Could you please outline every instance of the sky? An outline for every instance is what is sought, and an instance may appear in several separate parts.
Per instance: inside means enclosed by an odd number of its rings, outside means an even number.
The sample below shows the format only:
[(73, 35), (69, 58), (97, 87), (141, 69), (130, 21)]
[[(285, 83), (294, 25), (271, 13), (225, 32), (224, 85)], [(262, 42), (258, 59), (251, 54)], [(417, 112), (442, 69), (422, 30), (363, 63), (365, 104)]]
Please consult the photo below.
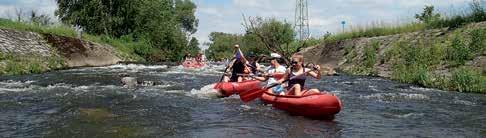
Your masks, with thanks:
[[(421, 12), (425, 5), (433, 5), (440, 13), (456, 13), (464, 10), (471, 0), (308, 0), (311, 36), (316, 37), (322, 36), (326, 32), (335, 33), (341, 31), (341, 21), (346, 21), (345, 28), (349, 29), (353, 26), (365, 26), (373, 24), (390, 24), (394, 25), (414, 21), (414, 14)], [(199, 20), (199, 24), (198, 31), (195, 35), (202, 44), (209, 41), (208, 35), (212, 32), (244, 33), (243, 20), (243, 14), (247, 17), (274, 17), (281, 21), (294, 22), (294, 16), (296, 0), (192, 0), (198, 7), (196, 15)], [(53, 16), (56, 9), (56, 4), (55, 0), (0, 0), (0, 17), (5, 18), (12, 18), (15, 13), (15, 9), (21, 8), (25, 11), (35, 10), (39, 12)]]

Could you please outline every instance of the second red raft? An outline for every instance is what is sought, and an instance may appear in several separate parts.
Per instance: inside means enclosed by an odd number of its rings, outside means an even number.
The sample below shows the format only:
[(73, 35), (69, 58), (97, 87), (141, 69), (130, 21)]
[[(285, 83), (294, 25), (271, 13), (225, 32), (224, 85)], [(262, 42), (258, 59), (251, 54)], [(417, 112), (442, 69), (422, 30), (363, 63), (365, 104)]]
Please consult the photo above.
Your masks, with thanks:
[(275, 108), (279, 109), (284, 110), (294, 115), (304, 116), (306, 117), (322, 119), (325, 118), (332, 118), (336, 114), (340, 112), (342, 108), (342, 105), (338, 97), (332, 94), (326, 92), (322, 92), (317, 94), (313, 94), (301, 96), (294, 96), (286, 95), (284, 96), (272, 94), (274, 93), (265, 92), (261, 98), (264, 102), (268, 104), (272, 104)]
[(260, 81), (256, 80), (247, 80), (249, 81), (237, 82), (221, 82), (216, 84), (214, 88), (215, 89), (217, 89), (224, 97), (228, 97), (234, 94), (251, 90), (259, 89), (263, 88), (260, 85)]

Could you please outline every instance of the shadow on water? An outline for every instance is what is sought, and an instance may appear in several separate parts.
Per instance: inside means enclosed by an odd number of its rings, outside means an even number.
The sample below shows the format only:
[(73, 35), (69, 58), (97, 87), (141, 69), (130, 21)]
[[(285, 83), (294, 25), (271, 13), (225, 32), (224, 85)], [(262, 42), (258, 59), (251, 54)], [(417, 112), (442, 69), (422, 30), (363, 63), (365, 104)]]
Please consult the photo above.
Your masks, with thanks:
[[(223, 66), (215, 66), (203, 69), (187, 70), (177, 66), (155, 65), (121, 64), (107, 67), (81, 68), (34, 75), (0, 77), (0, 136), (5, 137), (364, 137), (484, 137), (486, 134), (484, 122), (486, 122), (486, 96), (479, 94), (468, 94), (427, 89), (373, 77), (337, 76), (326, 77), (318, 81), (309, 81), (309, 87), (326, 90), (339, 96), (345, 108), (331, 120), (317, 120), (291, 115), (283, 111), (274, 109), (258, 100), (249, 104), (243, 104), (237, 96), (225, 98), (217, 98), (211, 84), (219, 80)], [(126, 88), (122, 86), (119, 75), (121, 72), (136, 77), (140, 80), (156, 82), (154, 86), (142, 86), (134, 88)]]

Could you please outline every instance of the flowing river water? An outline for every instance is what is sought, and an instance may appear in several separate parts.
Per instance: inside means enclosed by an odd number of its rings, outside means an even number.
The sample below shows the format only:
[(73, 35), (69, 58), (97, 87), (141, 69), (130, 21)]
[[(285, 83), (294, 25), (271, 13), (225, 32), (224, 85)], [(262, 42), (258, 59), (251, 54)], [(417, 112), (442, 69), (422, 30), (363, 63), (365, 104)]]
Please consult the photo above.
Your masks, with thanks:
[[(124, 64), (104, 67), (83, 68), (49, 72), (43, 74), (19, 76), (1, 76), (0, 81), (0, 137), (486, 137), (486, 94), (468, 94), (428, 89), (378, 78), (350, 76), (331, 76), (309, 82), (309, 86), (336, 93), (342, 100), (344, 108), (333, 120), (314, 120), (303, 117), (293, 116), (264, 104), (260, 100), (247, 104), (242, 103), (237, 96), (220, 99), (210, 85), (219, 80), (223, 66), (214, 66), (197, 70), (186, 70), (179, 66)], [(141, 80), (155, 82), (155, 86), (142, 86), (135, 88), (126, 88), (121, 85), (119, 73), (127, 73)]]

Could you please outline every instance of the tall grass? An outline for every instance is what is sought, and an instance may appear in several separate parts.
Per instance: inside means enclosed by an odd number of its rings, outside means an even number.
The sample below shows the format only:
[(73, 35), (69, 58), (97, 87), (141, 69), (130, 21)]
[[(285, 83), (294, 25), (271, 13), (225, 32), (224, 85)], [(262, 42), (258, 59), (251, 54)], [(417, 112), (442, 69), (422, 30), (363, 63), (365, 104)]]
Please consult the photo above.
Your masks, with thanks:
[(0, 17), (0, 28), (7, 29), (13, 29), (21, 31), (27, 31), (41, 33), (53, 34), (62, 36), (75, 37), (76, 35), (76, 31), (72, 28), (68, 26), (62, 25), (44, 26), (23, 22), (16, 22), (6, 19), (1, 19)]
[(334, 42), (349, 39), (364, 37), (370, 37), (383, 36), (404, 33), (414, 32), (426, 29), (426, 25), (421, 23), (409, 23), (407, 24), (397, 25), (377, 24), (373, 24), (365, 26), (359, 26), (353, 27), (348, 31), (345, 32), (332, 35), (326, 37), (321, 40), (325, 43)]
[(382, 23), (374, 23), (366, 25), (352, 27), (345, 32), (329, 35), (322, 37), (320, 41), (324, 43), (330, 43), (343, 40), (364, 37), (373, 37), (391, 35), (405, 33), (414, 32), (427, 29), (447, 28), (457, 28), (470, 23), (486, 21), (486, 12), (484, 6), (478, 0), (474, 0), (476, 1), (471, 2), (469, 8), (462, 12), (455, 13), (451, 13), (452, 16), (440, 15), (443, 17), (427, 23), (413, 22), (403, 24), (393, 25)]
[(463, 67), (456, 69), (453, 73), (451, 80), (451, 85), (454, 89), (459, 91), (462, 92), (479, 92), (486, 93), (486, 76), (480, 75), (482, 74), (478, 71), (474, 69), (466, 67)]
[(28, 56), (16, 56), (13, 54), (0, 54), (0, 75), (19, 75), (35, 73), (41, 73), (46, 71), (51, 70), (59, 69), (64, 67), (64, 61), (59, 57), (43, 57), (34, 55)]
[[(449, 90), (456, 90), (462, 92), (486, 92), (486, 74), (472, 67), (463, 66), (465, 62), (470, 60), (469, 56), (476, 55), (478, 51), (463, 50), (470, 48), (471, 42), (475, 38), (466, 36), (458, 37), (457, 35), (448, 40), (446, 40), (451, 42), (443, 43), (439, 43), (440, 41), (432, 40), (432, 44), (424, 43), (419, 43), (417, 46), (407, 42), (398, 42), (387, 51), (386, 51), (383, 58), (391, 58), (385, 61), (392, 66), (392, 79), (407, 83), (411, 83), (421, 85), (427, 87), (431, 87)], [(438, 73), (434, 71), (445, 69), (442, 67), (447, 67), (451, 72), (451, 76)]]
[[(137, 49), (143, 48), (150, 47), (146, 41), (135, 41), (130, 37), (132, 36), (127, 36), (119, 38), (115, 38), (103, 35), (100, 36), (96, 35), (87, 34), (83, 34), (83, 39), (103, 44), (107, 44), (112, 46), (119, 50), (118, 54), (124, 58), (133, 60), (138, 61), (143, 61), (142, 54), (136, 53)], [(26, 31), (35, 32), (43, 34), (51, 34), (60, 36), (73, 37), (77, 37), (77, 32), (71, 27), (64, 25), (43, 26), (35, 24), (23, 22), (16, 22), (9, 20), (0, 18), (0, 28), (7, 29), (12, 29), (22, 31)]]
[(437, 20), (433, 21), (428, 24), (427, 25), (428, 28), (442, 28), (446, 27), (453, 28), (457, 28), (470, 23), (486, 21), (486, 12), (484, 7), (479, 0), (475, 0), (469, 4), (469, 8), (461, 13), (451, 13), (456, 15), (452, 16), (444, 16), (444, 17)]

